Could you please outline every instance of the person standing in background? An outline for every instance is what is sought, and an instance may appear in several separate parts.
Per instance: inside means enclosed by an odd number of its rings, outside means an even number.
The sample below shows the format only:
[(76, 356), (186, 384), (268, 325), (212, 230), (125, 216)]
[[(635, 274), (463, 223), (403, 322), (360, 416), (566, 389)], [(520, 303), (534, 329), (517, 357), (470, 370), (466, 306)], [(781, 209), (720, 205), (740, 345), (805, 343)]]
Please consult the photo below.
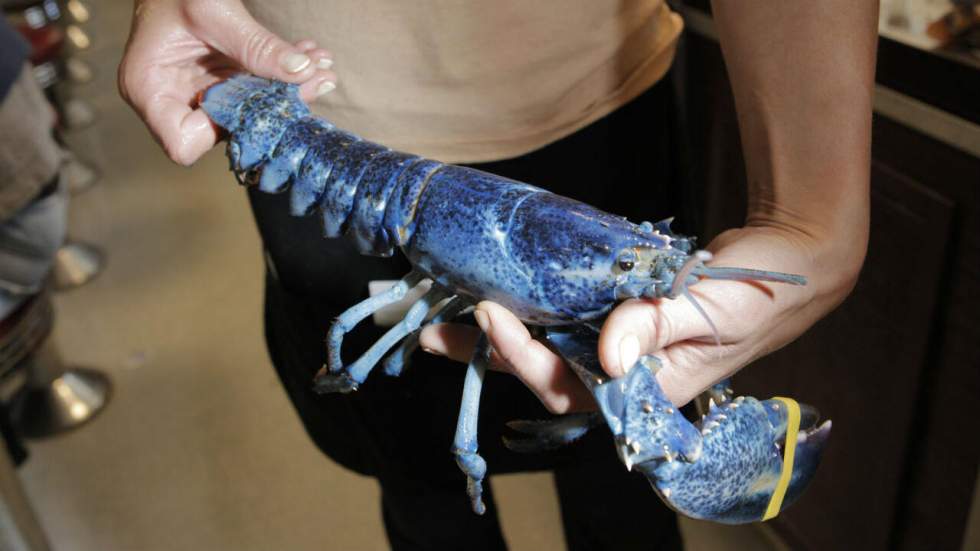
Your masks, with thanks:
[[(54, 114), (35, 79), (32, 66), (26, 61), (31, 48), (5, 20), (0, 19), (0, 323), (7, 319), (23, 304), (40, 291), (51, 268), (57, 251), (65, 239), (67, 220), (67, 193), (59, 184), (63, 155), (52, 134)], [(10, 421), (6, 406), (0, 403), (0, 432), (16, 465), (26, 459), (27, 453)]]
[(64, 241), (67, 219), (67, 195), (59, 184), (59, 172), (63, 162), (63, 153), (53, 137), (54, 113), (35, 79), (31, 65), (27, 61), (30, 46), (4, 21), (0, 19), (0, 321), (31, 296), (39, 292), (53, 263), (55, 253)]
[[(298, 1), (242, 4), (237, 0), (143, 0), (136, 3), (131, 35), (119, 74), (120, 90), (173, 160), (188, 166), (217, 143), (218, 133), (194, 102), (200, 90), (239, 70), (298, 84), (304, 99), (339, 126), (387, 146), (449, 162), (463, 163), (547, 188), (635, 220), (662, 218), (692, 208), (685, 194), (669, 68), (682, 23), (662, 0), (626, 2), (404, 2)], [(877, 2), (772, 2), (714, 2), (713, 11), (735, 95), (751, 190), (746, 226), (727, 231), (707, 246), (719, 264), (804, 274), (809, 286), (763, 288), (742, 282), (704, 281), (696, 291), (721, 335), (722, 347), (715, 346), (705, 320), (683, 301), (630, 300), (613, 310), (603, 327), (599, 353), (604, 369), (616, 377), (642, 353), (656, 353), (665, 363), (657, 378), (676, 405), (684, 404), (709, 385), (796, 338), (847, 297), (865, 256), (868, 230), (871, 102), (876, 38)], [(314, 396), (309, 382), (323, 361), (323, 330), (337, 314), (365, 297), (368, 281), (396, 279), (407, 270), (404, 260), (364, 258), (343, 240), (323, 240), (315, 221), (289, 217), (283, 197), (249, 194), (267, 256), (266, 333), (273, 364), (312, 438), (334, 461), (380, 480), (385, 528), (394, 549), (504, 549), (490, 487), (485, 516), (473, 516), (449, 448), (464, 370), (445, 359), (468, 360), (476, 329), (451, 323), (425, 329), (421, 342), (432, 355), (417, 354), (412, 368), (397, 381), (377, 376), (352, 395)], [(676, 520), (639, 477), (624, 471), (601, 433), (565, 450), (522, 457), (503, 450), (498, 438), (504, 421), (588, 409), (595, 405), (567, 367), (502, 307), (484, 301), (473, 314), (493, 345), (502, 374), (487, 375), (481, 421), (481, 452), (495, 473), (543, 469), (554, 470), (567, 542), (572, 549), (679, 549)], [(354, 352), (376, 339), (382, 329), (362, 326), (345, 341)]]

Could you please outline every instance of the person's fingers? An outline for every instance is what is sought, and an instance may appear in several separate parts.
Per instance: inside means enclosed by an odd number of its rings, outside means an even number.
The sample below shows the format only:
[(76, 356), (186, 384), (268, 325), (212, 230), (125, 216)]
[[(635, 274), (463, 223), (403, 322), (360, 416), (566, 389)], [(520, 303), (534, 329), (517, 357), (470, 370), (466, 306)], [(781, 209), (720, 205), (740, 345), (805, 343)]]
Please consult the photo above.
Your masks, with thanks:
[(317, 47), (306, 51), (307, 55), (309, 55), (315, 68), (319, 71), (328, 71), (333, 65), (333, 58), (331, 53), (325, 49)]
[(332, 71), (317, 71), (314, 76), (304, 83), (300, 85), (299, 92), (301, 98), (308, 103), (313, 101), (318, 98), (329, 93), (335, 89), (337, 77)]
[(666, 395), (676, 406), (680, 407), (692, 400), (711, 385), (733, 374), (738, 368), (752, 361), (753, 357), (750, 350), (742, 350), (735, 346), (725, 346), (721, 350), (711, 342), (689, 340), (673, 344), (662, 350), (657, 355), (662, 367), (656, 374), (658, 382)]
[(701, 391), (716, 382), (712, 375), (716, 371), (703, 369), (694, 369), (690, 367), (698, 362), (690, 353), (684, 353), (682, 345), (677, 345), (678, 350), (673, 350), (669, 353), (659, 355), (661, 368), (656, 374), (657, 381), (667, 397), (675, 406), (680, 407), (686, 404), (700, 394)]
[(419, 343), (423, 350), (429, 353), (445, 356), (459, 362), (466, 363), (470, 361), (477, 341), (481, 333), (480, 329), (472, 326), (455, 323), (442, 323), (438, 324), (425, 326), (422, 330), (419, 337)]
[[(744, 337), (742, 329), (731, 325), (752, 324), (750, 315), (735, 317), (728, 314), (714, 296), (725, 296), (725, 305), (733, 304), (737, 306), (736, 311), (762, 309), (737, 291), (741, 282), (705, 282), (700, 289), (690, 291), (704, 310), (703, 314), (684, 298), (673, 300), (631, 300), (623, 303), (609, 315), (600, 336), (599, 355), (604, 369), (612, 376), (620, 376), (630, 369), (641, 354), (656, 354), (662, 366), (657, 373), (658, 382), (669, 399), (678, 407), (686, 404), (703, 390), (752, 360), (756, 349), (734, 345)], [(720, 332), (721, 347), (715, 343), (712, 325), (704, 316), (710, 317)]]
[[(217, 132), (203, 111), (192, 109), (187, 98), (181, 99), (180, 79), (161, 74), (158, 66), (154, 64), (155, 49), (149, 46), (154, 42), (144, 33), (133, 37), (119, 66), (117, 76), (117, 84), (121, 96), (137, 113), (147, 126), (151, 134), (174, 162), (188, 167), (214, 145), (218, 139)], [(192, 92), (185, 91), (189, 96)]]
[(299, 90), (300, 97), (307, 103), (311, 102), (335, 89), (337, 79), (336, 74), (329, 70), (333, 65), (332, 54), (327, 50), (319, 47), (314, 40), (302, 40), (294, 44), (297, 48), (310, 57), (312, 64), (316, 70), (312, 77), (300, 85)]
[[(440, 323), (424, 327), (420, 335), (420, 345), (425, 352), (436, 355), (445, 356), (457, 362), (466, 363), (471, 361), (476, 344), (483, 331), (477, 327), (470, 325), (455, 323)], [(496, 351), (492, 349), (489, 368), (493, 370), (513, 374), (513, 370), (499, 355)]]
[(316, 42), (310, 39), (306, 39), (298, 41), (294, 45), (295, 47), (305, 53), (316, 48), (317, 46)]
[(522, 323), (507, 310), (493, 303), (485, 302), (479, 305), (473, 314), (482, 328), (450, 323), (425, 326), (420, 336), (420, 344), (427, 352), (442, 355), (463, 363), (469, 362), (481, 332), (486, 332), (493, 349), (491, 357), (491, 368), (508, 372), (518, 377), (541, 401), (550, 412), (557, 413), (593, 410), (595, 406), (592, 396), (560, 358), (541, 343), (533, 339)]
[(189, 166), (214, 146), (218, 139), (217, 131), (205, 113), (200, 109), (192, 109), (185, 103), (170, 98), (160, 97), (150, 102), (145, 112), (144, 119), (151, 132), (172, 160), (184, 166)]
[(308, 103), (313, 101), (322, 96), (327, 94), (335, 89), (337, 79), (336, 74), (329, 70), (333, 65), (332, 55), (328, 50), (321, 48), (314, 42), (310, 40), (305, 40), (297, 43), (297, 47), (301, 48), (311, 59), (316, 71), (309, 80), (300, 85), (299, 92), (301, 98)]
[(532, 338), (524, 324), (505, 308), (492, 302), (485, 301), (478, 304), (474, 312), (474, 316), (488, 338), (494, 349), (513, 371), (537, 396), (550, 412), (561, 413), (594, 408), (592, 397), (562, 359), (540, 342)]
[(333, 64), (332, 54), (328, 50), (319, 47), (315, 41), (311, 40), (302, 40), (295, 43), (296, 48), (300, 50), (311, 58), (312, 63), (317, 70), (324, 71), (329, 70)]
[[(673, 299), (633, 299), (625, 302), (614, 309), (605, 322), (600, 334), (599, 347), (600, 362), (606, 372), (615, 377), (622, 376), (642, 354), (654, 353), (673, 343), (690, 339), (706, 337), (712, 334), (711, 326), (692, 304), (683, 298)], [(704, 308), (708, 302), (698, 297), (699, 302)]]
[(238, 1), (222, 2), (193, 2), (187, 9), (188, 17), (198, 30), (199, 36), (211, 45), (238, 63), (247, 71), (262, 77), (297, 83), (304, 82), (314, 75), (317, 69), (311, 57), (302, 49), (280, 38), (258, 23)]

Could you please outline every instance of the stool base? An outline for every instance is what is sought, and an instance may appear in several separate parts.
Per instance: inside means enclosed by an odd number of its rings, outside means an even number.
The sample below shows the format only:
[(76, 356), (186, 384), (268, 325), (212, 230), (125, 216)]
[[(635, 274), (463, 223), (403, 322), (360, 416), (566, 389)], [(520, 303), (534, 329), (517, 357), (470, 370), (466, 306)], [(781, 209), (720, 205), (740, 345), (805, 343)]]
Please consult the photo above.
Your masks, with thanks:
[(48, 384), (37, 386), (28, 385), (17, 398), (13, 410), (13, 423), (25, 438), (39, 438), (52, 436), (79, 427), (94, 418), (108, 403), (111, 385), (107, 376), (98, 371), (85, 368), (70, 367)]
[(105, 255), (100, 249), (92, 245), (79, 242), (68, 242), (57, 251), (52, 274), (54, 288), (59, 291), (73, 289), (84, 285), (93, 279), (101, 272), (105, 262)]

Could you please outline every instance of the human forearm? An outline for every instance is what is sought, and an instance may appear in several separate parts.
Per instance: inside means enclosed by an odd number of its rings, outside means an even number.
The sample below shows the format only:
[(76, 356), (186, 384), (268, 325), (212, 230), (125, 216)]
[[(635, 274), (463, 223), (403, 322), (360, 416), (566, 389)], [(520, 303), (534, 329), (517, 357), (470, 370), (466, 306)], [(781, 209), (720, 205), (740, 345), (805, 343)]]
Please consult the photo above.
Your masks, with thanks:
[[(853, 287), (865, 255), (868, 231), (871, 97), (875, 46), (876, 3), (863, 1), (779, 2), (715, 2), (715, 15), (735, 95), (749, 179), (750, 202), (746, 227), (729, 230), (707, 245), (714, 257), (710, 264), (801, 274), (809, 278), (806, 286), (704, 279), (690, 289), (705, 315), (685, 300), (631, 299), (616, 307), (605, 320), (599, 342), (599, 357), (606, 372), (616, 377), (633, 367), (639, 354), (656, 354), (662, 367), (655, 376), (674, 404), (684, 404), (713, 383), (729, 376), (750, 362), (791, 342), (840, 303)], [(571, 390), (576, 386), (555, 384), (573, 377), (550, 350), (533, 342), (518, 320), (501, 308), (483, 303), (477, 307), (488, 321), (483, 328), (509, 370), (526, 382), (552, 411), (561, 412), (592, 406), (591, 401)], [(466, 339), (433, 328), (422, 334), (423, 346), (463, 359), (468, 357), (468, 348), (451, 346)]]
[(871, 107), (876, 43), (877, 1), (768, 2), (754, 1), (737, 2), (713, 1), (714, 14), (735, 97), (749, 183), (748, 226), (764, 226), (787, 231), (787, 237), (810, 249), (815, 261), (838, 276), (822, 282), (831, 287), (849, 287), (863, 260), (868, 228)]

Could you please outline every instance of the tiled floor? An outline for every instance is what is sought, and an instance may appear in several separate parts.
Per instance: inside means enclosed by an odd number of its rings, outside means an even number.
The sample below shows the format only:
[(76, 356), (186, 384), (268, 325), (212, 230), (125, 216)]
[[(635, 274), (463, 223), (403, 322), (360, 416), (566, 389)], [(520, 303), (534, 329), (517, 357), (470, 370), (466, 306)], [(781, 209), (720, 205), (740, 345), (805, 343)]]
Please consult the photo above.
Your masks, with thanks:
[[(81, 156), (97, 162), (105, 174), (100, 185), (75, 199), (71, 211), (71, 235), (104, 246), (110, 261), (104, 273), (87, 287), (57, 296), (56, 342), (71, 361), (100, 368), (112, 377), (115, 393), (107, 410), (89, 425), (76, 432), (31, 444), (32, 456), (20, 473), (55, 549), (92, 551), (183, 550), (370, 550), (387, 548), (380, 520), (375, 482), (342, 470), (318, 453), (307, 439), (268, 362), (261, 333), (261, 264), (258, 241), (242, 191), (233, 184), (221, 152), (214, 151), (190, 170), (168, 163), (137, 119), (115, 94), (114, 74), (129, 22), (129, 3), (93, 0), (92, 48), (82, 55), (97, 69), (96, 81), (76, 88), (76, 94), (91, 101), (101, 115), (96, 125), (74, 133), (69, 139)], [(508, 540), (514, 549), (562, 549), (563, 543), (553, 488), (548, 474), (505, 476), (493, 480)], [(753, 528), (730, 528), (685, 521), (684, 529), (690, 550), (771, 549), (773, 545)]]

